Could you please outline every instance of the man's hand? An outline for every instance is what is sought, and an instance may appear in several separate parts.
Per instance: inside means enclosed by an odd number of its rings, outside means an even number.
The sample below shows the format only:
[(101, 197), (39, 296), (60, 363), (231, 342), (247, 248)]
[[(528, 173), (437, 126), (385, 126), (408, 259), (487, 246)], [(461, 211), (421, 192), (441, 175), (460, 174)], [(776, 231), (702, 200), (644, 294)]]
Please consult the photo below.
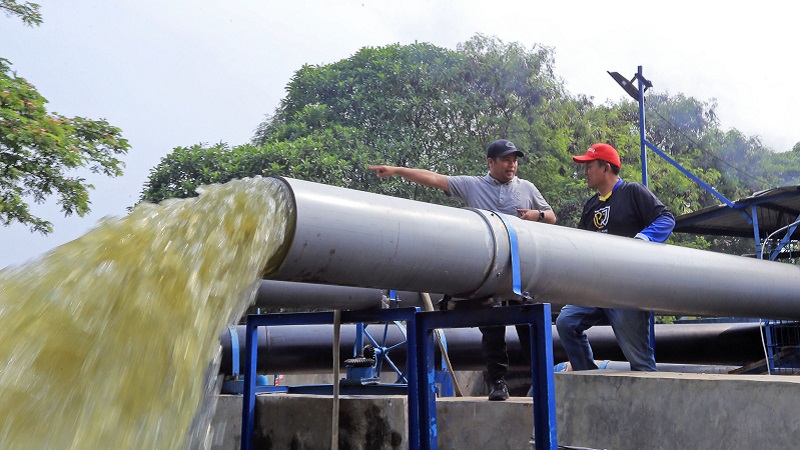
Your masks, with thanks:
[(396, 172), (397, 168), (393, 166), (379, 165), (369, 165), (368, 168), (375, 171), (378, 177), (384, 178), (393, 176)]
[(448, 193), (447, 177), (425, 169), (411, 168), (383, 165), (369, 165), (368, 168), (375, 171), (378, 177), (385, 178), (397, 175), (409, 181), (423, 185), (440, 189)]
[(554, 224), (556, 222), (556, 218), (555, 213), (550, 210), (540, 210), (517, 208), (519, 214), (521, 219), (550, 224)]
[(539, 212), (540, 211), (536, 210), (517, 208), (518, 213), (520, 214), (520, 218), (524, 220), (528, 220), (537, 221), (538, 219)]

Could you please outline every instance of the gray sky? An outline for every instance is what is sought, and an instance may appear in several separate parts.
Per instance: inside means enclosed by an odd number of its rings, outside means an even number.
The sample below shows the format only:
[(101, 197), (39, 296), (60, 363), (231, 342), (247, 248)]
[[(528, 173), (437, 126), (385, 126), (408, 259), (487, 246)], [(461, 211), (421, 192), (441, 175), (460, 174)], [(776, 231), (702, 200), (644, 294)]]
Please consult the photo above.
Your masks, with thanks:
[(92, 213), (86, 217), (62, 217), (55, 204), (38, 205), (34, 211), (54, 223), (55, 233), (44, 238), (19, 225), (0, 228), (0, 268), (26, 261), (88, 232), (104, 216), (120, 217), (136, 201), (150, 169), (175, 147), (224, 141), (233, 146), (247, 143), (264, 116), (274, 111), (292, 74), (304, 64), (321, 65), (347, 58), (363, 47), (426, 42), (452, 49), (478, 32), (532, 48), (535, 44), (555, 47), (557, 75), (563, 78), (570, 93), (592, 95), (597, 102), (618, 101), (626, 95), (605, 71), (617, 71), (630, 79), (640, 65), (654, 86), (651, 92), (683, 93), (701, 100), (717, 99), (722, 128), (737, 128), (749, 136), (760, 135), (766, 145), (778, 151), (789, 150), (800, 138), (800, 95), (794, 85), (800, 64), (795, 54), (800, 38), (784, 3), (770, 0), (734, 7), (705, 5), (710, 2), (676, 0), (652, 7), (653, 2), (589, 1), (551, 2), (494, 0), (325, 1), (214, 0), (41, 0), (44, 24), (37, 28), (24, 27), (19, 19), (0, 16), (0, 57), (8, 58), (19, 75), (30, 81), (49, 102), (48, 109), (64, 115), (105, 119), (121, 129), (131, 145), (123, 178), (86, 177), (97, 189), (91, 192)]

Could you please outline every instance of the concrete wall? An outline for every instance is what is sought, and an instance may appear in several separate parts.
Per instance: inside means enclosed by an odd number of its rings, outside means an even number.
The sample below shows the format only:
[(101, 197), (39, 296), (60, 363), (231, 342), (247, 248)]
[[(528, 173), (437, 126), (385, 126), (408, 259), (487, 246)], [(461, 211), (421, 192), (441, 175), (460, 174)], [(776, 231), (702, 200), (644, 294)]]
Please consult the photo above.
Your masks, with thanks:
[[(604, 371), (555, 373), (558, 438), (560, 445), (598, 449), (661, 449), (796, 448), (800, 433), (800, 377), (782, 376), (620, 372)], [(476, 397), (440, 398), (437, 402), (438, 445), (440, 449), (530, 448), (533, 420), (530, 397), (512, 397), (508, 402), (488, 402), (482, 393)], [(317, 396), (273, 394), (258, 396), (256, 448), (322, 449), (330, 447), (331, 397)], [(342, 397), (340, 423), (343, 449), (394, 449), (407, 447), (406, 424), (407, 399), (403, 396), (371, 397)], [(214, 450), (238, 449), (240, 436), (241, 397), (221, 395), (214, 424)], [(470, 385), (477, 386), (480, 382), (473, 379)]]
[(716, 449), (797, 448), (800, 437), (800, 378), (787, 376), (616, 372), (603, 371), (601, 376), (596, 372), (579, 372), (556, 374), (557, 419), (559, 444), (597, 448), (630, 449)]
[(219, 395), (217, 398), (217, 403), (214, 417), (211, 424), (211, 450), (240, 450), (241, 434), (242, 410), (242, 395)]
[[(622, 372), (605, 370), (601, 371), (555, 373), (558, 440), (560, 445), (598, 449), (632, 450), (649, 449), (715, 449), (798, 448), (800, 438), (800, 377), (785, 376)], [(490, 448), (525, 448), (531, 437), (533, 424), (531, 402), (528, 398), (512, 397), (510, 402), (487, 402), (483, 398), (439, 399), (437, 405), (439, 449)]]
[[(331, 422), (333, 402), (330, 396), (286, 394), (258, 396), (253, 448), (264, 450), (276, 449), (322, 450), (331, 449), (332, 426)], [(407, 448), (407, 396), (340, 396), (339, 401), (339, 448), (353, 450), (372, 450), (387, 449), (398, 450)]]
[(437, 420), (438, 448), (442, 450), (489, 449), (527, 449), (532, 448), (529, 443), (533, 435), (532, 400), (526, 397), (511, 397), (508, 401), (498, 402), (490, 402), (483, 397), (442, 398), (437, 401)]

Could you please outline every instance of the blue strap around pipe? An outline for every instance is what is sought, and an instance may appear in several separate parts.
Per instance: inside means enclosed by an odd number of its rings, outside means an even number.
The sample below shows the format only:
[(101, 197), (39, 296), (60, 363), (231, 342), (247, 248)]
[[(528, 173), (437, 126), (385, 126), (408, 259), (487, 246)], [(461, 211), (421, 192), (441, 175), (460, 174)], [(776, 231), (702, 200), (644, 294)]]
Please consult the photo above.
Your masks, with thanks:
[(518, 240), (516, 232), (513, 226), (505, 215), (496, 211), (491, 211), (494, 213), (502, 220), (508, 233), (509, 239), (511, 261), (513, 292), (523, 298), (528, 297), (521, 292), (521, 276), (518, 247)]

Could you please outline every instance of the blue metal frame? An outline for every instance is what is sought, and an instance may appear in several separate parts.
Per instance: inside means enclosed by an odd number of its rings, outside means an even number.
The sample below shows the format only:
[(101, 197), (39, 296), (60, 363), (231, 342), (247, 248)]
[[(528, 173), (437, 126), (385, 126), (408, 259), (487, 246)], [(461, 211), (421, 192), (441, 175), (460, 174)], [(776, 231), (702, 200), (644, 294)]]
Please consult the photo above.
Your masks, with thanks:
[[(257, 343), (258, 327), (312, 324), (334, 324), (334, 311), (325, 312), (299, 313), (279, 313), (259, 315), (248, 315), (246, 325), (246, 342), (243, 375), (244, 379), (242, 414), (241, 450), (251, 450), (255, 419), (255, 393), (267, 391), (256, 385), (256, 372), (258, 347)], [(420, 438), (418, 394), (418, 384), (416, 380), (417, 368), (416, 320), (415, 315), (417, 308), (398, 308), (394, 309), (341, 311), (341, 323), (405, 321), (407, 329), (407, 375), (409, 383), (406, 390), (408, 397), (408, 423), (409, 449), (419, 449)]]
[[(407, 339), (408, 415), (408, 439), (409, 449), (437, 449), (436, 413), (435, 404), (436, 392), (434, 354), (434, 328), (448, 328), (526, 324), (530, 325), (533, 397), (534, 434), (536, 449), (557, 449), (557, 436), (553, 365), (551, 311), (550, 304), (546, 304), (500, 307), (492, 309), (492, 314), (488, 315), (482, 310), (469, 310), (418, 312), (418, 308), (408, 308), (358, 311), (342, 311), (341, 323), (379, 322), (391, 320), (405, 321), (408, 333)], [(243, 375), (244, 379), (243, 397), (241, 449), (251, 450), (255, 421), (255, 399), (256, 393), (269, 391), (264, 387), (256, 386), (257, 338), (259, 327), (283, 325), (318, 324), (333, 323), (333, 312), (283, 313), (247, 316), (246, 343)], [(292, 390), (299, 393), (321, 393), (330, 386), (308, 386)], [(377, 392), (362, 386), (364, 394)], [(383, 393), (399, 393), (394, 389)], [(427, 433), (421, 428), (425, 424)]]
[(645, 123), (644, 100), (644, 93), (645, 89), (649, 84), (643, 76), (642, 71), (642, 66), (638, 66), (637, 75), (636, 75), (638, 90), (639, 116), (640, 148), (640, 155), (642, 167), (642, 183), (645, 187), (649, 187), (648, 180), (647, 158), (646, 149)]
[[(800, 215), (798, 215), (794, 222), (786, 227), (787, 231), (783, 238), (779, 242), (775, 249), (770, 253), (770, 260), (775, 260), (778, 256), (781, 250), (791, 241), (791, 237), (794, 232), (800, 223)], [(763, 259), (761, 255), (764, 251), (759, 251), (759, 258)], [(772, 234), (775, 234), (782, 229), (778, 229)], [(773, 235), (769, 235), (765, 241), (765, 242)]]
[(536, 449), (557, 449), (557, 433), (553, 367), (554, 363), (552, 345), (552, 319), (550, 305), (545, 303), (531, 305), (513, 306), (492, 308), (490, 315), (484, 310), (464, 310), (423, 312), (417, 313), (417, 342), (421, 346), (417, 356), (419, 360), (417, 379), (418, 386), (420, 423), (427, 431), (421, 433), (420, 448), (427, 449), (436, 449), (438, 444), (437, 440), (434, 353), (434, 329), (485, 326), (495, 326), (525, 324), (530, 324), (533, 397), (534, 434)]
[(732, 208), (734, 207), (734, 203), (728, 199), (709, 185), (700, 179), (669, 156), (653, 144), (646, 140), (644, 142), (646, 146), (655, 152), (668, 162), (677, 168), (683, 173), (728, 206)]
[[(643, 77), (642, 66), (639, 66), (635, 77), (638, 81), (638, 90), (639, 124), (641, 151), (642, 173), (642, 183), (646, 186), (648, 185), (646, 148), (649, 148), (684, 174), (705, 189), (730, 208), (737, 211), (743, 216), (747, 223), (752, 225), (757, 258), (763, 259), (763, 247), (759, 233), (757, 207), (761, 202), (757, 201), (737, 203), (731, 201), (712, 187), (700, 179), (646, 139), (645, 130), (644, 97), (644, 91), (653, 85)], [(770, 374), (775, 372), (774, 361), (775, 357), (773, 349), (779, 347), (774, 338), (772, 328), (781, 322), (767, 320), (764, 328), (766, 343), (768, 369)], [(769, 260), (775, 260), (782, 249), (790, 242), (790, 238), (796, 227), (796, 224), (788, 230), (786, 234), (769, 256)], [(653, 317), (651, 313), (651, 345), (655, 350), (654, 341), (654, 324)], [(774, 197), (763, 201), (775, 201)]]
[(711, 193), (721, 201), (733, 209), (734, 203), (729, 200), (715, 189), (700, 179), (646, 139), (645, 124), (644, 99), (644, 91), (653, 85), (643, 77), (642, 66), (638, 66), (636, 77), (638, 84), (639, 129), (641, 152), (642, 174), (642, 184), (647, 187), (648, 185), (648, 172), (646, 148), (649, 148), (675, 167), (706, 190)]
[(643, 77), (642, 66), (638, 66), (636, 77), (638, 85), (639, 129), (641, 153), (642, 175), (642, 184), (648, 188), (648, 170), (646, 148), (650, 148), (660, 156), (702, 187), (711, 193), (721, 201), (730, 207), (734, 207), (733, 203), (712, 187), (700, 179), (646, 139), (645, 124), (644, 99), (644, 91), (653, 85)]

